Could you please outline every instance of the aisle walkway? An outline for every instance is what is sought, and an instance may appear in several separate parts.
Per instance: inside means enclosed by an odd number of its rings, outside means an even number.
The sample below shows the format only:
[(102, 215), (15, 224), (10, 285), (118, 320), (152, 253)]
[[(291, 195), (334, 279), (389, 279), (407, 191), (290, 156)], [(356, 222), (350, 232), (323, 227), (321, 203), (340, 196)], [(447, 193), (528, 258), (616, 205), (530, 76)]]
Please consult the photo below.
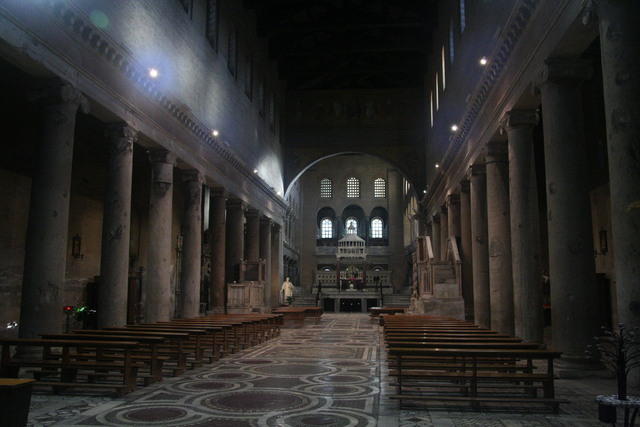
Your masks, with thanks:
[(303, 329), (284, 329), (281, 337), (269, 343), (227, 358), (181, 377), (167, 379), (163, 383), (145, 388), (120, 399), (93, 397), (33, 396), (30, 425), (87, 426), (104, 425), (118, 426), (133, 425), (250, 427), (265, 426), (315, 426), (334, 427), (379, 426), (384, 427), (435, 426), (602, 426), (597, 421), (597, 408), (593, 401), (595, 393), (610, 392), (614, 382), (598, 380), (584, 382), (558, 381), (558, 395), (573, 402), (563, 407), (560, 415), (541, 414), (481, 413), (438, 410), (398, 410), (397, 404), (383, 397), (391, 393), (386, 376), (380, 383), (379, 338), (378, 325), (362, 314), (325, 314), (319, 323), (308, 323)]

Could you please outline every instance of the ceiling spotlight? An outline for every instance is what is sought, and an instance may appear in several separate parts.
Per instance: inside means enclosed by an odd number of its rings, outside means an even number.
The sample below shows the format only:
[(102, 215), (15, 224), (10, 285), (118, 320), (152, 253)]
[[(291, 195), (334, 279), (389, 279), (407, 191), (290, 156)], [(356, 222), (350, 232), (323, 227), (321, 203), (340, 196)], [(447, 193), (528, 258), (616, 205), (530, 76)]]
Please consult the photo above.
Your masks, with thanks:
[(278, 196), (281, 196), (282, 194), (281, 190), (280, 192), (279, 190), (277, 193)]
[(427, 194), (427, 190), (425, 188), (423, 191), (423, 194)]
[(153, 78), (154, 79), (158, 77), (159, 75), (159, 71), (155, 68), (150, 68), (148, 71), (149, 77)]
[(479, 64), (482, 66), (484, 66), (488, 64), (488, 59), (485, 57), (481, 57), (479, 61)]
[(254, 174), (257, 174), (258, 172), (257, 168), (256, 170), (255, 168), (253, 171)]
[(450, 128), (452, 132), (457, 132), (459, 128), (457, 124), (452, 124)]
[(219, 135), (219, 131), (217, 129), (213, 129), (212, 132), (211, 131), (213, 137), (217, 137)]
[(440, 167), (439, 162), (438, 164), (436, 161), (435, 166), (436, 169)]

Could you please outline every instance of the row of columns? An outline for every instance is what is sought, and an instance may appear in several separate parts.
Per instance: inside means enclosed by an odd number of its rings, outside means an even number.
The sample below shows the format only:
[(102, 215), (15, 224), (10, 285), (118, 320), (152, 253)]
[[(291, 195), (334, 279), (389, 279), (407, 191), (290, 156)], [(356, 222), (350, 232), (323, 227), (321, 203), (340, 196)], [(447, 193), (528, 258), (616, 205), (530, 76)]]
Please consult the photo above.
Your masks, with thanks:
[[(432, 219), (431, 230), (436, 257), (444, 258), (447, 238), (458, 237), (462, 239), (462, 253), (471, 255), (473, 315), (478, 324), (531, 341), (542, 341), (543, 323), (540, 254), (540, 225), (533, 131), (538, 122), (537, 112), (528, 110), (513, 110), (506, 113), (503, 122), (508, 141), (492, 141), (487, 146), (484, 160), (471, 166), (467, 178), (460, 186), (460, 211), (449, 198), (445, 209)], [(584, 351), (597, 332), (601, 321), (595, 275), (587, 151), (584, 147), (585, 136), (580, 85), (592, 75), (592, 65), (579, 59), (548, 59), (537, 83), (541, 97), (544, 141), (550, 288), (551, 294), (553, 347), (564, 353), (560, 365), (566, 375), (584, 367)], [(636, 107), (640, 89), (640, 82), (633, 70), (640, 69), (640, 58), (627, 52), (638, 46), (640, 35), (632, 17), (640, 15), (639, 2), (602, 0), (595, 3), (600, 20), (601, 46), (611, 199), (612, 226), (618, 313), (619, 319), (631, 326), (640, 326), (640, 189), (640, 110)]]
[[(75, 126), (77, 111), (87, 103), (81, 93), (66, 83), (60, 82), (39, 94), (44, 103), (44, 139), (40, 146), (33, 176), (30, 216), (28, 226), (21, 308), (20, 334), (25, 337), (34, 337), (40, 334), (60, 332), (63, 324), (63, 301)], [(126, 324), (128, 283), (133, 160), (133, 147), (138, 133), (134, 129), (124, 124), (107, 125), (106, 133), (109, 149), (103, 217), (100, 282), (98, 288), (99, 307), (97, 314), (99, 327), (120, 326)], [(266, 261), (266, 284), (277, 279), (278, 261), (271, 258), (280, 256), (279, 230), (273, 222), (254, 209), (246, 210), (247, 238), (245, 243), (245, 204), (240, 200), (229, 198), (223, 188), (212, 188), (210, 194), (211, 287), (210, 292), (214, 312), (225, 311), (226, 283), (238, 279), (237, 272), (242, 260), (257, 261), (260, 257)], [(165, 149), (152, 149), (148, 151), (151, 173), (148, 225), (149, 240), (144, 293), (145, 322), (169, 321), (173, 313), (171, 281), (173, 195), (175, 155)], [(183, 170), (180, 174), (185, 192), (182, 231), (181, 299), (179, 310), (182, 317), (194, 317), (200, 313), (200, 289), (201, 285), (203, 176), (198, 170)], [(271, 304), (271, 286), (265, 286), (265, 307)]]

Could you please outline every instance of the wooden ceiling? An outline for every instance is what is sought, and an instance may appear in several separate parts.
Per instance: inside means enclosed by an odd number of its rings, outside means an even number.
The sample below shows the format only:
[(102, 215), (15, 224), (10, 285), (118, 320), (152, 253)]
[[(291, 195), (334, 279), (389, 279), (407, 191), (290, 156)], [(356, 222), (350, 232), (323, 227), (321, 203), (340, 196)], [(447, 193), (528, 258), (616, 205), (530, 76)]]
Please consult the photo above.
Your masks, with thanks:
[(292, 90), (331, 89), (378, 89), (422, 87), (424, 70), (431, 43), (431, 28), (435, 26), (436, 0), (245, 0), (246, 6), (256, 12), (258, 35), (268, 38), (270, 57), (278, 62), (280, 77), (287, 82), (287, 87)]

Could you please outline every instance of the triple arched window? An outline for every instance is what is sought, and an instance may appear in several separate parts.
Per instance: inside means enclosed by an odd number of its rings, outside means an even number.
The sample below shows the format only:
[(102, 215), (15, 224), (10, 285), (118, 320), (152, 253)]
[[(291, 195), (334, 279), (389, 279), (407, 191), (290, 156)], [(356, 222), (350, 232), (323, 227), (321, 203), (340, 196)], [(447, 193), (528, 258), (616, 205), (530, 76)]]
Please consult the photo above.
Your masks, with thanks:
[(358, 234), (358, 223), (357, 219), (353, 217), (350, 217), (346, 219), (345, 224), (346, 234)]
[(371, 238), (378, 239), (384, 238), (383, 237), (383, 232), (384, 224), (382, 219), (377, 217), (371, 220)]
[(329, 218), (323, 218), (321, 221), (320, 228), (320, 232), (321, 236), (319, 236), (323, 239), (328, 239), (333, 238), (333, 221)]

